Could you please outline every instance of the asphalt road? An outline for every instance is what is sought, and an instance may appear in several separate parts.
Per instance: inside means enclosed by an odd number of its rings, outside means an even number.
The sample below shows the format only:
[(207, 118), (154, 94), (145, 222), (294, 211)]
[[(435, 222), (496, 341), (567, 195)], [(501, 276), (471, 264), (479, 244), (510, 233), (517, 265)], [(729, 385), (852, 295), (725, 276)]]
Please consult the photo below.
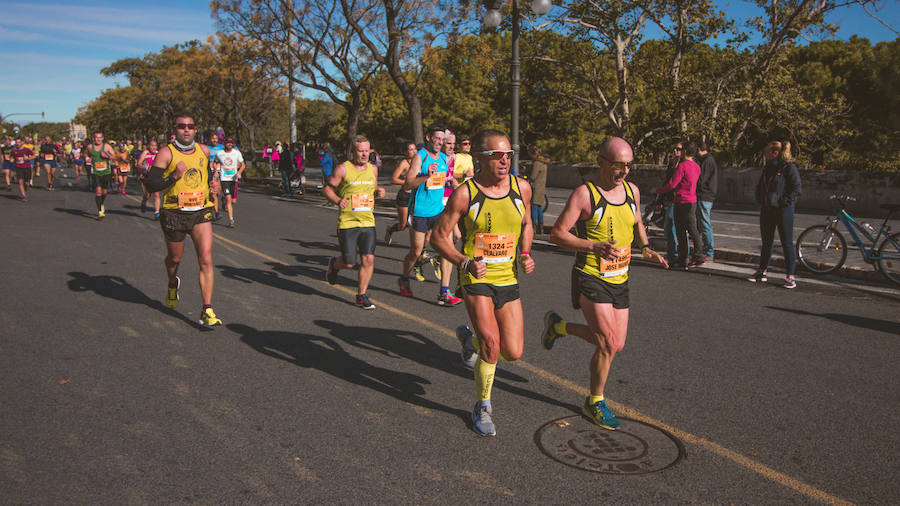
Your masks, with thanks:
[[(538, 270), (521, 280), (527, 336), (523, 360), (499, 365), (493, 398), (497, 437), (481, 438), (471, 431), (469, 416), (475, 397), (471, 372), (462, 367), (452, 329), (466, 322), (465, 309), (436, 306), (435, 278), (413, 284), (415, 299), (400, 297), (395, 280), (407, 240), (399, 234), (392, 248), (379, 244), (370, 295), (379, 309), (367, 312), (352, 305), (355, 273), (343, 271), (336, 287), (322, 280), (327, 261), (336, 251), (335, 212), (318, 197), (279, 199), (268, 188), (244, 186), (237, 205), (237, 229), (216, 224), (214, 308), (226, 325), (210, 332), (196, 329), (200, 306), (196, 261), (186, 247), (181, 302), (175, 311), (165, 308), (164, 246), (158, 224), (140, 212), (137, 196), (109, 195), (106, 220), (95, 220), (93, 198), (82, 181), (54, 192), (35, 189), (25, 205), (0, 191), (4, 291), (0, 404), (0, 495), (5, 503), (571, 503), (896, 503), (898, 498), (900, 299), (837, 283), (803, 283), (794, 291), (742, 281), (750, 267), (722, 265), (699, 272), (669, 272), (637, 262), (632, 269), (630, 329), (626, 346), (614, 362), (607, 393), (624, 424), (616, 434), (596, 429), (578, 416), (588, 381), (589, 346), (568, 336), (548, 352), (539, 346), (543, 313), (551, 307), (575, 322), (583, 318), (568, 305), (571, 255), (544, 244), (532, 248)], [(392, 222), (389, 209), (378, 216), (379, 232)]]

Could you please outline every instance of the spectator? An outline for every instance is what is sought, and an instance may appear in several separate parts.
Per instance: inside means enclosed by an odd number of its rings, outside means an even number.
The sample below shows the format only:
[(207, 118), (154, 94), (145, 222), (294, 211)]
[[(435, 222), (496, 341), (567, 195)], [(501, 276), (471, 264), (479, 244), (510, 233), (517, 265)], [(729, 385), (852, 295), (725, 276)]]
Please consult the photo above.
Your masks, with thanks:
[(275, 147), (270, 155), (270, 166), (272, 171), (277, 167), (279, 167), (280, 161), (280, 153), (282, 149), (280, 141), (276, 141)]
[(533, 227), (537, 234), (543, 234), (543, 206), (546, 198), (545, 193), (549, 158), (542, 155), (540, 148), (535, 145), (530, 145), (528, 148), (529, 155), (533, 162), (531, 173), (529, 179), (532, 189), (531, 211)]
[(299, 143), (295, 143), (293, 147), (295, 169), (297, 173), (300, 184), (298, 186), (298, 193), (303, 196), (304, 193), (304, 189), (303, 185), (304, 181), (303, 151), (302, 147)]
[(792, 162), (791, 146), (790, 142), (770, 141), (763, 152), (765, 163), (755, 193), (757, 202), (761, 205), (760, 214), (760, 229), (762, 243), (758, 271), (747, 280), (754, 282), (767, 282), (766, 273), (773, 250), (774, 234), (777, 228), (785, 260), (786, 269), (785, 288), (792, 289), (796, 287), (795, 275), (795, 254), (792, 236), (794, 217), (794, 206), (801, 193), (801, 182), (798, 169)]
[[(674, 191), (661, 194), (661, 197), (665, 213), (664, 216), (663, 228), (667, 244), (667, 261), (673, 265), (677, 262), (678, 242), (675, 225), (674, 210)], [(682, 160), (683, 144), (679, 141), (674, 148), (673, 156), (670, 158), (665, 175), (665, 181), (670, 180), (674, 174), (678, 165)]]
[[(281, 174), (282, 182), (284, 186), (284, 190), (282, 197), (292, 197), (291, 180), (294, 170), (293, 153), (288, 149), (283, 147), (280, 153), (276, 150), (275, 154), (279, 155), (279, 163), (278, 167)], [(278, 147), (282, 147), (279, 144)]]
[[(660, 188), (656, 190), (657, 195), (674, 190), (675, 214), (675, 223), (678, 246), (678, 264), (686, 269), (693, 268), (702, 265), (705, 261), (702, 255), (702, 240), (697, 229), (696, 221), (697, 185), (700, 174), (700, 166), (693, 160), (697, 153), (697, 143), (693, 141), (683, 142), (682, 161), (678, 164), (672, 177)], [(690, 250), (687, 241), (689, 235), (694, 247)], [(691, 260), (687, 261), (690, 253)]]
[(709, 151), (705, 141), (700, 141), (698, 145), (698, 163), (701, 167), (701, 171), (697, 189), (697, 225), (703, 241), (703, 255), (706, 261), (714, 261), (714, 237), (711, 222), (711, 211), (717, 190), (717, 163)]
[(334, 159), (333, 158), (333, 152), (331, 148), (330, 143), (327, 141), (320, 146), (319, 154), (320, 158), (320, 165), (322, 169), (323, 185), (323, 189), (332, 175)]

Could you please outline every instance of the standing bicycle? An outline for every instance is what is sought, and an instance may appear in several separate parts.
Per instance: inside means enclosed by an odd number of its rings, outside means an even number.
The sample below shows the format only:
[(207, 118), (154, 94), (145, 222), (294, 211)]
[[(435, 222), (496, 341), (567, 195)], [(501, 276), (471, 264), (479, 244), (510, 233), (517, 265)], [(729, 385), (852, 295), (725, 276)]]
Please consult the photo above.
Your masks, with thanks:
[(900, 210), (900, 204), (885, 204), (880, 207), (888, 212), (881, 226), (877, 231), (871, 224), (858, 222), (845, 211), (846, 203), (857, 199), (844, 195), (832, 195), (831, 199), (837, 202), (836, 216), (829, 218), (826, 224), (811, 226), (801, 233), (796, 244), (796, 252), (800, 263), (804, 269), (815, 274), (828, 274), (836, 271), (843, 266), (847, 258), (847, 242), (838, 229), (840, 222), (844, 224), (852, 239), (856, 243), (865, 262), (871, 264), (889, 280), (896, 284), (900, 284), (900, 233), (891, 234), (891, 230), (888, 224), (892, 214)]

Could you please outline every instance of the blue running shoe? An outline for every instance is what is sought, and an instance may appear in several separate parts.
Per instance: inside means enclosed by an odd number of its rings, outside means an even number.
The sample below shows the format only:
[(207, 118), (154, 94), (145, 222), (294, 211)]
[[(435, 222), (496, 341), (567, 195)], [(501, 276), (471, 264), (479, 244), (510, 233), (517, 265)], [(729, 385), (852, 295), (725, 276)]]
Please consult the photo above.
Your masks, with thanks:
[(490, 405), (482, 405), (479, 401), (472, 412), (473, 430), (481, 436), (496, 436), (496, 430), (492, 418), (492, 410)]
[(557, 339), (563, 336), (555, 331), (555, 325), (564, 320), (558, 314), (551, 310), (546, 313), (544, 318), (545, 328), (542, 338), (542, 342), (545, 349), (550, 350)]
[(600, 426), (610, 430), (615, 430), (621, 425), (609, 408), (604, 400), (589, 404), (589, 397), (586, 397), (583, 409), (584, 414), (595, 423)]

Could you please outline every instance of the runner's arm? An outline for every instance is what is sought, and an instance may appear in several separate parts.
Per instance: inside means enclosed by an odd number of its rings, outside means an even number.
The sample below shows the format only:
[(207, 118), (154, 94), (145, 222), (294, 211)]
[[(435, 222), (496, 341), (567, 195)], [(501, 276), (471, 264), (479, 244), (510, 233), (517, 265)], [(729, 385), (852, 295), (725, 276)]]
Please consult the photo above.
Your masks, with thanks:
[(391, 180), (392, 184), (400, 185), (404, 185), (406, 180), (404, 168), (408, 174), (409, 168), (409, 163), (404, 159), (399, 162), (392, 175)]
[(343, 199), (337, 195), (336, 190), (343, 180), (346, 173), (346, 169), (344, 164), (342, 164), (335, 168), (334, 167), (332, 174), (323, 190), (328, 201), (342, 208), (346, 207), (347, 203), (347, 199)]
[(622, 251), (611, 242), (597, 242), (586, 239), (582, 239), (573, 234), (571, 230), (579, 219), (586, 219), (590, 211), (590, 194), (586, 185), (580, 185), (567, 200), (564, 210), (557, 219), (552, 229), (550, 241), (555, 244), (565, 249), (580, 252), (592, 252), (596, 255), (609, 260), (615, 260), (622, 256)]
[(172, 155), (167, 145), (159, 150), (156, 156), (147, 176), (144, 180), (145, 187), (149, 193), (157, 192), (166, 189), (176, 182), (181, 176), (177, 170), (167, 177), (163, 177), (166, 169), (172, 158)]
[[(427, 179), (427, 175), (420, 176), (419, 173), (421, 169), (423, 161), (419, 154), (416, 154), (411, 162), (409, 170), (407, 171), (406, 180), (402, 188), (407, 191), (411, 191), (417, 187)], [(420, 180), (419, 178), (425, 178)]]
[(641, 207), (640, 202), (640, 192), (637, 186), (631, 183), (626, 183), (631, 185), (635, 201), (637, 211), (635, 213), (635, 230), (638, 241), (638, 245), (641, 249), (641, 253), (644, 258), (655, 261), (660, 264), (668, 270), (668, 263), (664, 257), (649, 246), (649, 242), (645, 227), (642, 220), (642, 214), (640, 211)]
[(534, 261), (530, 254), (532, 248), (534, 231), (530, 211), (533, 192), (530, 184), (522, 178), (516, 178), (523, 198), (523, 228), (521, 238), (521, 253), (520, 260), (527, 275), (534, 271)]

